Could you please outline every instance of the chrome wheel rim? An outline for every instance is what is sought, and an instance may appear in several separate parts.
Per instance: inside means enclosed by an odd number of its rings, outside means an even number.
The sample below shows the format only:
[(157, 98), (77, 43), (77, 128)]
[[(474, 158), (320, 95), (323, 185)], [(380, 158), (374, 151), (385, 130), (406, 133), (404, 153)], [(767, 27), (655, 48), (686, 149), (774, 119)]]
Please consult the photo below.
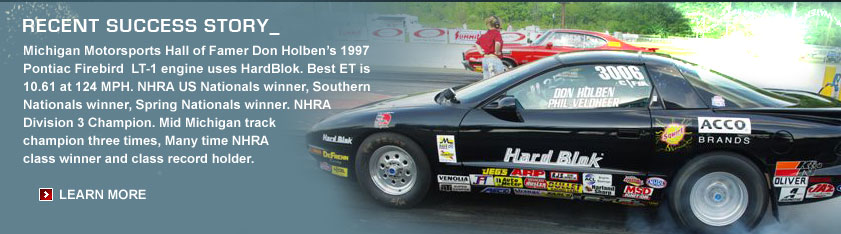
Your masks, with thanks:
[(399, 147), (390, 145), (381, 147), (375, 151), (369, 161), (369, 173), (370, 177), (376, 186), (382, 191), (390, 195), (402, 195), (408, 193), (415, 184), (417, 176), (417, 167), (411, 155), (403, 149)]
[(724, 172), (713, 172), (702, 177), (695, 183), (691, 190), (690, 199), (690, 205), (693, 213), (699, 220), (708, 225), (715, 226), (725, 226), (733, 223), (743, 216), (748, 205), (748, 194), (746, 186), (738, 177), (730, 173)]

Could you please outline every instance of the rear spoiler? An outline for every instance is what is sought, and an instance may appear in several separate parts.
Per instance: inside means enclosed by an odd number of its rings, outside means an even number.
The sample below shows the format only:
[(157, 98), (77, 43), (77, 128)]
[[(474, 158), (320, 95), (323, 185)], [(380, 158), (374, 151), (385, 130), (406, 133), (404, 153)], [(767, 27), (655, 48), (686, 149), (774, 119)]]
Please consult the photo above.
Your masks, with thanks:
[(717, 112), (725, 112), (760, 113), (776, 115), (782, 115), (787, 117), (791, 117), (805, 119), (819, 120), (836, 124), (841, 125), (841, 108), (752, 108), (748, 109), (716, 109)]

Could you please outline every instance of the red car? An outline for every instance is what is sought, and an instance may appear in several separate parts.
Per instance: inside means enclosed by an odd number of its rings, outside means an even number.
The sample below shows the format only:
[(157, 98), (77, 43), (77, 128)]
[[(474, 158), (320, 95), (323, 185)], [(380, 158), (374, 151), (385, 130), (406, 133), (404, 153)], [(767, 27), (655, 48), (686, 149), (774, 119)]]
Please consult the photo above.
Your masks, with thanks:
[[(560, 29), (547, 31), (536, 40), (529, 44), (505, 44), (503, 47), (503, 63), (510, 68), (524, 64), (541, 58), (560, 53), (566, 52), (586, 50), (619, 50), (632, 51), (655, 52), (657, 48), (649, 48), (633, 46), (611, 36), (603, 33), (582, 30)], [(474, 47), (462, 53), (463, 64), (467, 70), (481, 72), (482, 68), (481, 61), (482, 57)]]

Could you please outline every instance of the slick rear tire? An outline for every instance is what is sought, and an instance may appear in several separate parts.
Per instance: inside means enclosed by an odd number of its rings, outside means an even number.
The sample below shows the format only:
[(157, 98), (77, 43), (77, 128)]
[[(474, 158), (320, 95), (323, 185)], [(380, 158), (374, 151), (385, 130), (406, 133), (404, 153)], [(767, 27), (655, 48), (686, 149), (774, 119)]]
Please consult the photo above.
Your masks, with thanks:
[(387, 206), (397, 208), (410, 208), (420, 203), (428, 194), (432, 176), (429, 163), (420, 146), (409, 138), (402, 135), (391, 133), (376, 133), (365, 139), (361, 144), (355, 161), (356, 177), (359, 184), (370, 193), (375, 200)]
[(697, 156), (685, 164), (677, 174), (673, 183), (667, 191), (669, 207), (676, 220), (696, 232), (705, 233), (723, 233), (727, 231), (741, 228), (752, 229), (759, 223), (765, 212), (769, 198), (766, 182), (764, 175), (756, 165), (746, 158), (737, 154), (725, 152), (715, 152)]

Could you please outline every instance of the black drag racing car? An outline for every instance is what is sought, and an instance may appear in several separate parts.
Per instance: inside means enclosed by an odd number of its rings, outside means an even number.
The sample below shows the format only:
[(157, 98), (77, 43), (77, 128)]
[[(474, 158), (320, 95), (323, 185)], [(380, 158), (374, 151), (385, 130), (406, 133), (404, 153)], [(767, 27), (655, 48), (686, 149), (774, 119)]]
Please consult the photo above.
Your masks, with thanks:
[(656, 206), (666, 202), (676, 219), (695, 231), (716, 232), (738, 225), (755, 227), (770, 204), (776, 216), (777, 206), (821, 201), (839, 196), (841, 183), (841, 103), (814, 101), (812, 97), (771, 92), (684, 61), (653, 53), (601, 51), (567, 53), (542, 59), (491, 78), (461, 87), (394, 98), (361, 106), (327, 118), (314, 126), (307, 136), (309, 150), (324, 169), (338, 176), (355, 178), (377, 200), (392, 207), (409, 207), (417, 204), (432, 191), (483, 193), (501, 196), (530, 196), (608, 202), (636, 206)]

